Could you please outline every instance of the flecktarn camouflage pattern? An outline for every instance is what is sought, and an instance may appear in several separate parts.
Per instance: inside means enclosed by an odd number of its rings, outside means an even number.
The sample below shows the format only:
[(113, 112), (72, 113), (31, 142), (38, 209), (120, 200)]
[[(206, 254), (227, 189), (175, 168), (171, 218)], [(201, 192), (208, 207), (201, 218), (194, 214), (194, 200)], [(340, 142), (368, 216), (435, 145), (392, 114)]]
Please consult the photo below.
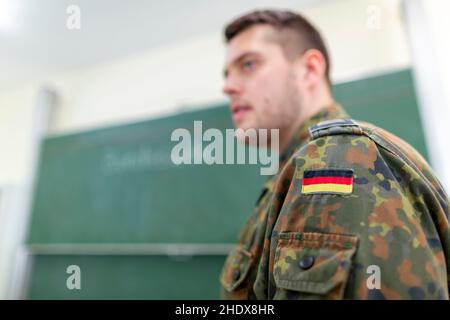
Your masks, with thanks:
[[(253, 213), (239, 236), (237, 245), (227, 258), (221, 275), (222, 297), (228, 299), (449, 299), (450, 238), (449, 217), (449, 200), (443, 188), (422, 156), (400, 138), (370, 124), (351, 120), (339, 105), (334, 104), (302, 124), (293, 140), (280, 158), (280, 172), (267, 180)], [(370, 278), (378, 272), (378, 281)]]

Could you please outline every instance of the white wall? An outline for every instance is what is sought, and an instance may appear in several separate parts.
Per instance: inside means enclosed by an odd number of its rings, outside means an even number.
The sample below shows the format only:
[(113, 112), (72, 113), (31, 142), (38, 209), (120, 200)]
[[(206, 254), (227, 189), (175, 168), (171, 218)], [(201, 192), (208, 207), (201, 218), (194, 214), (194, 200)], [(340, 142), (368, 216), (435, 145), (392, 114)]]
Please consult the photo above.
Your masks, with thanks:
[[(24, 244), (32, 198), (32, 191), (36, 169), (40, 141), (48, 130), (51, 111), (56, 101), (56, 94), (50, 90), (42, 89), (36, 92), (30, 88), (18, 92), (7, 100), (9, 108), (2, 109), (3, 132), (2, 137), (4, 145), (10, 147), (3, 153), (4, 162), (16, 170), (9, 174), (10, 182), (0, 184), (0, 299), (21, 297), (24, 277), (28, 263), (28, 255)], [(21, 120), (27, 120), (27, 126), (21, 126)], [(6, 166), (4, 172), (10, 172)], [(13, 140), (20, 137), (20, 141)], [(9, 114), (4, 110), (10, 110)], [(4, 175), (7, 179), (9, 175)]]
[(410, 41), (411, 47), (416, 84), (426, 136), (430, 156), (435, 170), (446, 188), (450, 191), (450, 150), (448, 140), (448, 129), (450, 121), (450, 62), (448, 58), (450, 54), (450, 42), (448, 33), (450, 29), (450, 21), (447, 16), (450, 9), (450, 2), (443, 0), (429, 0), (425, 1), (415, 0), (404, 1), (405, 20)]
[(192, 38), (183, 42), (159, 48), (152, 51), (134, 55), (117, 61), (101, 64), (94, 67), (61, 76), (49, 77), (48, 83), (53, 84), (61, 94), (62, 100), (51, 127), (52, 133), (64, 132), (113, 123), (130, 121), (152, 116), (174, 112), (178, 108), (188, 105), (206, 104), (222, 99), (221, 91), (221, 77), (223, 48), (220, 35), (214, 34)]
[(33, 118), (33, 102), (36, 92), (36, 87), (32, 86), (20, 88), (13, 91), (0, 93), (0, 185), (22, 183), (26, 180), (27, 166), (29, 164), (27, 160), (30, 156), (30, 150), (29, 145), (32, 132)]
[(410, 63), (410, 55), (400, 9), (400, 1), (394, 0), (340, 0), (327, 2), (322, 5), (313, 7), (304, 13), (312, 20), (322, 32), (329, 45), (332, 61), (332, 79), (337, 82), (360, 78), (366, 75), (388, 72), (397, 69), (409, 67)]

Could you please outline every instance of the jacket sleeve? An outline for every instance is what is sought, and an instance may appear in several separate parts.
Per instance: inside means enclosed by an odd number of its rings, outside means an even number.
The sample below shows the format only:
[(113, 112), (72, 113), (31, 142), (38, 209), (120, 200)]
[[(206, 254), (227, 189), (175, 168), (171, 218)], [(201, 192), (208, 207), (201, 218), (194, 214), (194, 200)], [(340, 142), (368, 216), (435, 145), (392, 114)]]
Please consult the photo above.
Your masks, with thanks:
[[(448, 299), (448, 254), (449, 234), (448, 221), (433, 191), (420, 174), (387, 149), (382, 148), (366, 136), (346, 135), (324, 136), (311, 141), (295, 154), (281, 173), (274, 190), (274, 196), (270, 205), (265, 245), (259, 267), (258, 281), (267, 283), (267, 294), (269, 299)], [(337, 187), (333, 189), (326, 185), (330, 180), (322, 179), (306, 180), (307, 172), (324, 171), (338, 176), (343, 172), (352, 172), (351, 180), (335, 179)], [(314, 187), (304, 188), (307, 180)]]

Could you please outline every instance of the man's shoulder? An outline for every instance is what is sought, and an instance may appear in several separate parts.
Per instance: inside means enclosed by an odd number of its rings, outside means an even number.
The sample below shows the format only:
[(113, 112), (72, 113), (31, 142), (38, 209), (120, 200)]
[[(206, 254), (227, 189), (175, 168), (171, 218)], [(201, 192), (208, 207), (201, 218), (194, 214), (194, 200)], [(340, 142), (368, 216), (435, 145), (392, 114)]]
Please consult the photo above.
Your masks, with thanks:
[[(341, 155), (343, 159), (350, 159), (356, 157), (360, 157), (365, 154), (366, 157), (373, 156), (375, 151), (379, 149), (384, 149), (383, 156), (393, 158), (408, 159), (420, 167), (428, 165), (426, 161), (418, 151), (403, 139), (388, 131), (371, 123), (348, 118), (346, 119), (334, 119), (321, 122), (309, 127), (309, 140), (303, 145), (298, 147), (294, 153), (292, 158), (297, 158), (303, 156), (309, 156), (316, 157), (336, 154)], [(316, 154), (319, 148), (323, 154)], [(346, 150), (349, 154), (345, 155)]]
[(359, 153), (372, 154), (377, 147), (376, 144), (364, 131), (368, 124), (348, 118), (349, 119), (334, 119), (320, 122), (309, 127), (309, 139), (294, 152), (291, 160), (298, 163), (302, 159), (308, 159), (315, 168), (333, 161), (336, 166), (340, 162), (344, 162), (353, 157), (355, 152), (359, 150)]
[(438, 190), (442, 189), (440, 184), (427, 162), (414, 148), (402, 139), (391, 133), (375, 125), (357, 120), (349, 119), (335, 119), (316, 124), (309, 128), (310, 137), (308, 141), (297, 149), (293, 154), (289, 162), (291, 166), (296, 167), (296, 177), (303, 175), (305, 170), (316, 169), (349, 169), (354, 170), (355, 174), (378, 181), (380, 179), (391, 180), (397, 184), (406, 184), (414, 176), (424, 178), (419, 180), (427, 180)]

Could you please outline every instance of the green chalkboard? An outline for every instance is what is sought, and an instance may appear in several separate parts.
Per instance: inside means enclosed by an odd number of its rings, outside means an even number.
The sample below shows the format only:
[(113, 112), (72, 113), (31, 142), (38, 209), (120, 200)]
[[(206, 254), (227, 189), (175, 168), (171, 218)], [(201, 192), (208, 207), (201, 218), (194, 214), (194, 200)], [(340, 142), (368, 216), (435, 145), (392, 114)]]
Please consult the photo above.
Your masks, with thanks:
[[(204, 128), (233, 128), (227, 107), (223, 105), (168, 117), (74, 134), (47, 138), (43, 142), (27, 244), (36, 250), (29, 280), (28, 298), (119, 298), (154, 299), (218, 298), (219, 288), (219, 272), (225, 257), (225, 252), (212, 255), (203, 254), (176, 258), (162, 254), (143, 253), (139, 255), (102, 252), (88, 255), (73, 249), (88, 244), (97, 245), (96, 251), (102, 250), (102, 245), (168, 245), (185, 244), (211, 246), (234, 242), (238, 232), (250, 213), (264, 178), (260, 175), (258, 166), (197, 165), (175, 166), (169, 160), (171, 148), (177, 143), (170, 142), (170, 133), (177, 128), (192, 129), (194, 120), (203, 120)], [(427, 153), (411, 71), (403, 70), (364, 79), (338, 84), (333, 88), (336, 98), (353, 118), (374, 123), (400, 136), (413, 145), (427, 158)], [(68, 290), (65, 285), (67, 277), (66, 268), (71, 264), (79, 265), (82, 272), (82, 291)], [(46, 254), (59, 245), (63, 245), (56, 254)]]
[(171, 160), (171, 150), (179, 141), (171, 141), (171, 134), (175, 129), (184, 128), (191, 132), (192, 143), (194, 143), (194, 121), (202, 120), (202, 132), (209, 128), (233, 129), (228, 109), (222, 106), (186, 113), (170, 117), (69, 135), (46, 138), (43, 144), (28, 244), (39, 244), (170, 243), (231, 243), (235, 241), (237, 231), (244, 222), (251, 210), (265, 177), (261, 176), (258, 165), (204, 164), (187, 164), (175, 165)]
[[(159, 255), (143, 256), (102, 256), (38, 255), (34, 261), (35, 267), (27, 295), (27, 299), (182, 299), (219, 299), (218, 277), (224, 261), (224, 256), (207, 256), (201, 255), (189, 257), (171, 257)], [(67, 267), (75, 264), (80, 270), (80, 290), (75, 289), (69, 290), (66, 283), (70, 274), (66, 273)]]

